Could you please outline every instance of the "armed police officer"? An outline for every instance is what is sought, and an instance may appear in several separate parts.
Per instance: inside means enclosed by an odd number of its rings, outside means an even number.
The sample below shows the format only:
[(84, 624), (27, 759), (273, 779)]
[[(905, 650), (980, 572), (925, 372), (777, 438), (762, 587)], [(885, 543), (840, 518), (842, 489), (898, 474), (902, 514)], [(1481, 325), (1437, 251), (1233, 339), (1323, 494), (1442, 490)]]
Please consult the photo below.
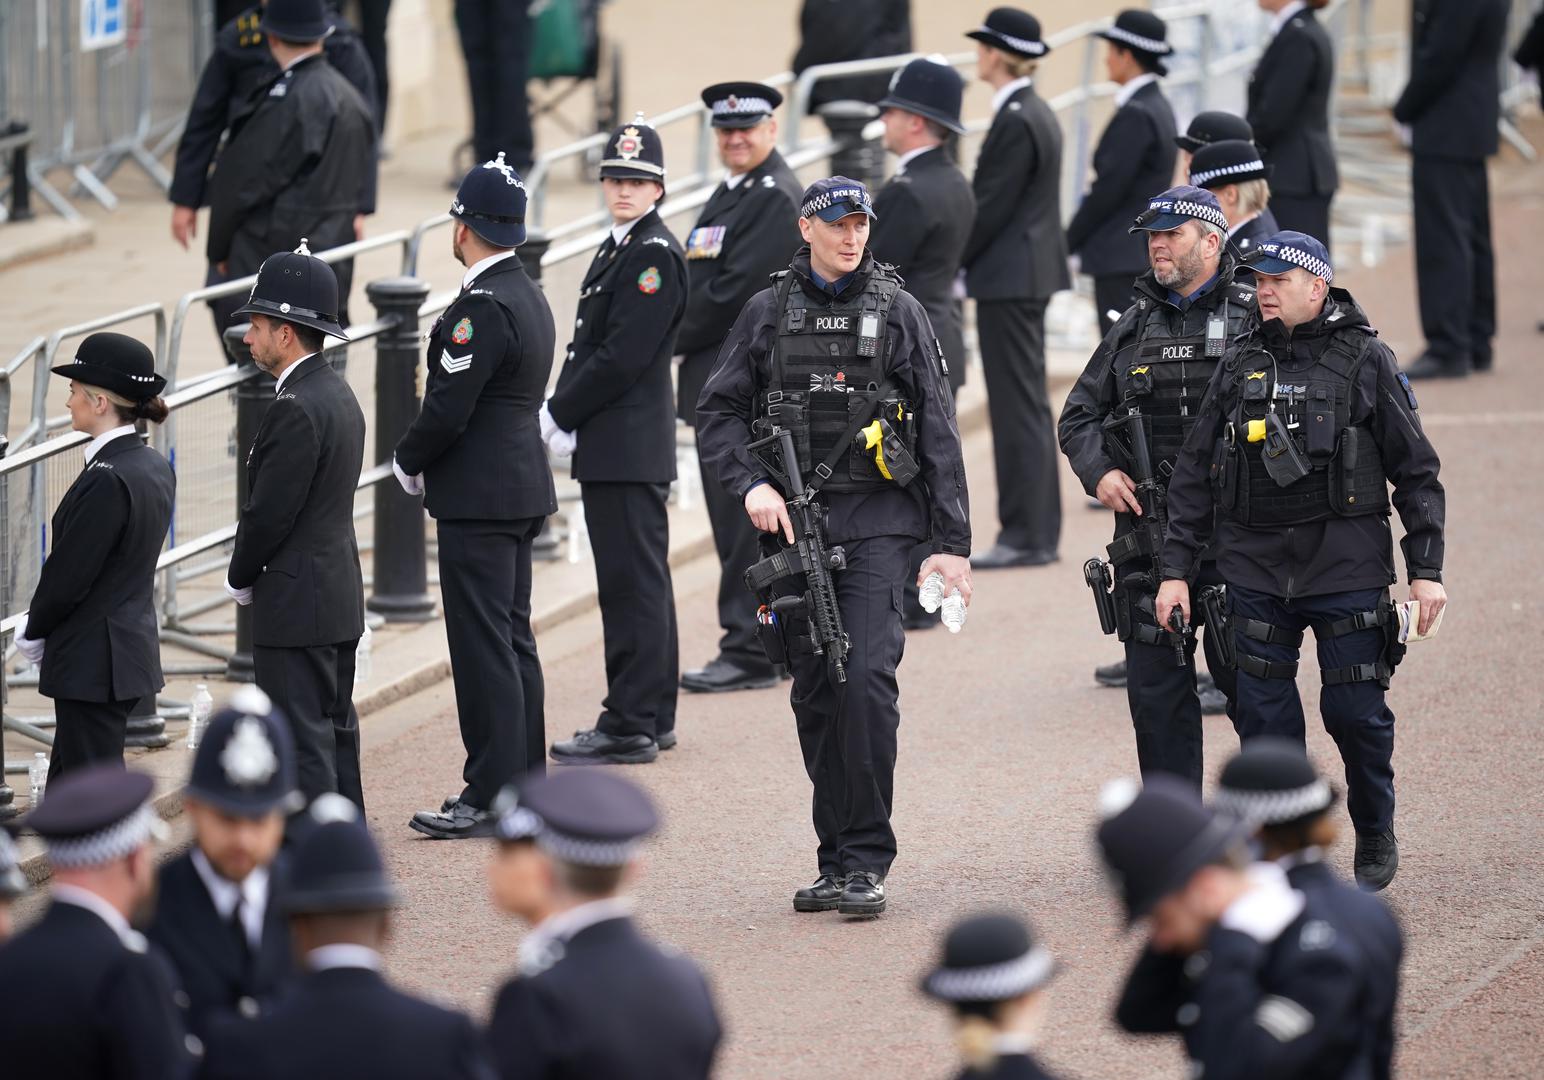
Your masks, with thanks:
[(1304, 716), (1295, 681), (1304, 629), (1314, 628), (1322, 674), (1321, 715), (1344, 760), (1350, 817), (1356, 832), (1355, 877), (1364, 888), (1379, 890), (1391, 882), (1398, 865), (1392, 759), (1395, 717), (1384, 702), (1390, 678), (1405, 649), (1388, 587), (1395, 580), (1388, 483), (1406, 531), (1401, 547), (1419, 619), (1409, 629), (1427, 634), (1447, 601), (1442, 583), (1445, 501), (1436, 452), (1423, 433), (1410, 384), (1350, 293), (1331, 286), (1334, 272), (1321, 242), (1289, 230), (1258, 246), (1249, 260), (1256, 273), (1261, 324), (1234, 345), (1213, 378), (1202, 412), (1179, 455), (1169, 487), (1169, 514), (1157, 611), (1164, 620), (1176, 606), (1190, 616), (1190, 578), (1208, 545), (1213, 543), (1228, 595), (1237, 668), (1236, 727), (1242, 740), (1269, 734), (1304, 741)]
[[(899, 711), (895, 672), (903, 651), (902, 585), (913, 546), (929, 540), (935, 552), (920, 567), (919, 582), (936, 570), (968, 603), (971, 589), (968, 501), (959, 437), (944, 369), (926, 313), (893, 272), (864, 249), (873, 210), (863, 184), (839, 176), (817, 181), (804, 192), (800, 228), (806, 242), (783, 272), (742, 311), (698, 403), (700, 450), (726, 488), (736, 493), (769, 548), (798, 541), (800, 551), (782, 549), (747, 575), (764, 597), (759, 630), (770, 657), (786, 658), (795, 677), (791, 698), (808, 775), (813, 785), (818, 879), (793, 897), (795, 910), (878, 915), (885, 907), (884, 879), (897, 851), (890, 816)], [(787, 596), (801, 568), (806, 569), (803, 599)], [(821, 541), (844, 548), (845, 562), (824, 547)], [(802, 523), (796, 535), (787, 499)]]
[[(1232, 283), (1234, 260), (1225, 242), (1226, 219), (1210, 192), (1187, 186), (1173, 188), (1153, 198), (1130, 230), (1145, 233), (1151, 269), (1135, 282), (1136, 300), (1105, 337), (1069, 395), (1059, 423), (1060, 444), (1087, 492), (1116, 513), (1115, 539), (1092, 584), (1106, 633), (1114, 631), (1125, 645), (1128, 697), (1142, 775), (1163, 771), (1189, 780), (1199, 792), (1202, 780), (1202, 723), (1194, 660), (1195, 639), (1156, 619), (1151, 605), (1160, 582), (1165, 489), (1175, 459), (1199, 411), (1200, 401), (1228, 343), (1240, 337), (1254, 314), (1254, 289)], [(1231, 699), (1231, 679), (1213, 626), (1206, 633), (1207, 664)], [(1221, 584), (1212, 560), (1201, 562), (1198, 581), (1209, 587)]]
[[(685, 244), (691, 289), (676, 341), (682, 357), (677, 382), (677, 416), (694, 426), (696, 401), (729, 332), (746, 302), (764, 287), (769, 276), (784, 266), (800, 243), (797, 225), (801, 185), (775, 148), (778, 126), (773, 112), (784, 99), (775, 89), (758, 83), (736, 82), (711, 85), (702, 91), (727, 177), (710, 197)], [(720, 692), (771, 686), (779, 677), (755, 641), (755, 605), (744, 590), (743, 573), (757, 557), (756, 534), (735, 494), (725, 491), (699, 457), (703, 494), (721, 567), (717, 604), (721, 633), (717, 656), (705, 665), (682, 673), (681, 687), (691, 692)]]

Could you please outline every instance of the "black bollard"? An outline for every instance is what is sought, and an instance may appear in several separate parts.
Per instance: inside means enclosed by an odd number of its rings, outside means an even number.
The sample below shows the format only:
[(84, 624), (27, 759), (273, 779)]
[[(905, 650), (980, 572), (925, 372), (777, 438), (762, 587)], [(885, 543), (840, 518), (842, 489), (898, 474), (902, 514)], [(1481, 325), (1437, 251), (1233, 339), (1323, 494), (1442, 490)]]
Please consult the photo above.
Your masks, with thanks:
[(516, 251), (529, 277), (540, 286), (542, 280), (542, 267), (541, 262), (551, 245), (551, 241), (539, 230), (532, 229), (528, 232), (527, 239)]
[[(30, 177), (28, 171), (28, 156), (30, 139), (21, 139), (12, 149), (10, 174), (11, 188), (11, 205), (9, 209), (9, 221), (31, 220), (33, 214), (30, 203)], [(28, 132), (28, 125), (21, 121), (13, 121), (0, 130), (0, 136), (25, 136)]]
[[(376, 339), (375, 461), (390, 462), (396, 445), (418, 414), (420, 404), (417, 383), (419, 357), (418, 310), (431, 291), (427, 282), (411, 277), (395, 277), (369, 283), (365, 291), (379, 318), (393, 324)], [(409, 495), (393, 477), (374, 485), (374, 516), (373, 590), (366, 606), (392, 622), (423, 622), (433, 617), (436, 604), (427, 589), (426, 544), (422, 495)]]
[[(236, 425), (236, 439), (239, 457), (236, 473), (236, 505), (238, 516), (249, 495), (246, 458), (255, 441), (263, 419), (274, 398), (274, 380), (253, 367), (250, 349), (241, 341), (247, 329), (244, 324), (228, 328), (223, 336), (227, 353), (232, 362), (251, 370), (251, 376), (236, 387), (237, 412)], [(230, 681), (252, 682), (255, 678), (252, 654), (253, 620), (250, 606), (236, 606), (236, 649), (227, 662), (226, 678)]]
[(880, 114), (876, 106), (858, 101), (835, 101), (820, 107), (818, 113), (840, 146), (832, 155), (830, 161), (831, 174), (849, 177), (862, 183), (872, 191), (884, 178), (885, 153), (880, 139), (864, 141), (863, 128)]
[(125, 745), (129, 747), (154, 748), (165, 747), (170, 742), (165, 730), (165, 719), (158, 714), (156, 694), (152, 693), (143, 697), (131, 708), (127, 721)]

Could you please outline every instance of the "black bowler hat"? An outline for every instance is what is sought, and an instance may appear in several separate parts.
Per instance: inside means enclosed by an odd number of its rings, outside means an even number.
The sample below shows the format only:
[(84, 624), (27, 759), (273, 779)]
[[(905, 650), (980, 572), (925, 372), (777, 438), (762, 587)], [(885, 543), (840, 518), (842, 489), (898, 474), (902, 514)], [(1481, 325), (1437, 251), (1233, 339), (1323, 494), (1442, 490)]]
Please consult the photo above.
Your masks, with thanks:
[(1167, 68), (1161, 58), (1173, 53), (1173, 46), (1166, 41), (1166, 24), (1160, 17), (1148, 10), (1128, 9), (1118, 13), (1111, 27), (1097, 32), (1097, 36), (1147, 58), (1158, 75), (1167, 75)]
[(527, 237), (524, 222), (527, 205), (527, 190), (518, 172), (505, 161), (505, 152), (499, 151), (495, 159), (474, 167), (463, 178), (449, 212), (490, 245), (502, 248), (513, 248), (523, 243)]
[(1019, 57), (1030, 59), (1038, 59), (1047, 55), (1051, 48), (1042, 40), (1040, 24), (1035, 16), (1023, 10), (1007, 7), (998, 7), (990, 11), (981, 27), (969, 32), (965, 36)]
[(49, 786), (45, 797), (24, 823), (44, 839), (50, 861), (60, 868), (81, 868), (105, 865), (127, 856), (164, 833), (164, 826), (149, 801), (154, 785), (152, 779), (143, 773), (128, 771), (118, 764), (104, 764), (85, 767), (68, 773)]
[(386, 871), (378, 849), (355, 804), (337, 793), (326, 793), (316, 798), (308, 812), (312, 820), (300, 833), (291, 857), (289, 886), (280, 901), (287, 914), (294, 915), (381, 911), (398, 906), (398, 895)]
[(24, 895), (28, 888), (28, 880), (21, 868), (19, 854), (9, 832), (4, 828), (0, 828), (0, 900), (12, 900)]
[(605, 156), (600, 163), (599, 174), (601, 178), (651, 180), (663, 184), (666, 173), (661, 139), (655, 129), (645, 121), (642, 111), (636, 113), (633, 121), (622, 126), (612, 133), (605, 147)]
[(1269, 178), (1272, 170), (1270, 165), (1264, 163), (1258, 150), (1252, 142), (1233, 139), (1224, 139), (1204, 145), (1193, 154), (1189, 168), (1189, 181), (1193, 186), (1210, 190), (1228, 185)]
[(707, 87), (701, 93), (701, 97), (711, 114), (711, 126), (725, 128), (749, 128), (772, 118), (775, 110), (783, 101), (783, 96), (775, 89), (764, 84), (753, 82), (724, 82)]
[(897, 70), (891, 80), (887, 94), (878, 104), (880, 109), (894, 108), (915, 114), (934, 121), (957, 133), (966, 131), (960, 120), (964, 80), (954, 68), (940, 59), (919, 58)]
[(1175, 143), (1180, 149), (1194, 153), (1204, 145), (1226, 139), (1253, 142), (1253, 130), (1245, 119), (1234, 114), (1218, 110), (1198, 112), (1190, 122), (1185, 133), (1175, 137)]
[(137, 339), (117, 333), (99, 332), (86, 337), (81, 343), (72, 362), (55, 366), (51, 369), (53, 373), (87, 385), (97, 387), (132, 401), (145, 401), (158, 395), (165, 388), (166, 380), (155, 372), (153, 356), (150, 349)]
[(264, 33), (281, 40), (302, 43), (319, 41), (332, 34), (333, 28), (326, 16), (323, 0), (267, 0), (258, 28)]
[(296, 788), (296, 753), (289, 723), (264, 692), (250, 684), (235, 691), (226, 707), (212, 717), (198, 749), (187, 788), (188, 794), (227, 813), (245, 817), (259, 817), (276, 810), (294, 811), (304, 802)]
[(518, 839), (534, 830), (536, 843), (554, 859), (575, 865), (598, 867), (621, 867), (633, 860), (643, 839), (658, 827), (659, 817), (648, 795), (638, 785), (600, 769), (565, 770), (530, 779), (520, 785), (519, 804), (530, 815), (505, 814), (508, 825), (497, 833), (504, 839)]
[(1336, 793), (1328, 782), (1317, 772), (1301, 744), (1275, 736), (1251, 739), (1224, 767), (1213, 800), (1214, 807), (1243, 820), (1254, 827), (1295, 824), (1319, 817), (1335, 803)]
[(233, 314), (260, 314), (318, 330), (328, 335), (346, 340), (348, 336), (337, 321), (338, 289), (335, 274), (329, 265), (311, 255), (304, 238), (294, 252), (277, 253), (266, 258), (261, 265), (247, 303)]
[(938, 965), (923, 978), (921, 986), (925, 994), (950, 1002), (998, 1002), (1012, 1000), (1043, 986), (1056, 971), (1055, 961), (1046, 949), (1034, 941), (1029, 928), (1023, 920), (1008, 914), (984, 914), (964, 919), (956, 923), (945, 938), (942, 957)]
[(834, 222), (852, 214), (864, 213), (872, 220), (877, 220), (877, 215), (872, 208), (870, 194), (862, 183), (844, 176), (835, 176), (814, 181), (802, 194), (800, 215), (805, 218), (816, 216), (827, 222)]
[(1162, 898), (1182, 888), (1199, 869), (1242, 847), (1247, 828), (1238, 821), (1204, 806), (1192, 786), (1178, 778), (1160, 774), (1148, 777), (1143, 788), (1127, 801), (1123, 790), (1108, 784), (1101, 797), (1108, 815), (1098, 828), (1097, 836), (1108, 871), (1118, 884), (1130, 924), (1147, 915)]

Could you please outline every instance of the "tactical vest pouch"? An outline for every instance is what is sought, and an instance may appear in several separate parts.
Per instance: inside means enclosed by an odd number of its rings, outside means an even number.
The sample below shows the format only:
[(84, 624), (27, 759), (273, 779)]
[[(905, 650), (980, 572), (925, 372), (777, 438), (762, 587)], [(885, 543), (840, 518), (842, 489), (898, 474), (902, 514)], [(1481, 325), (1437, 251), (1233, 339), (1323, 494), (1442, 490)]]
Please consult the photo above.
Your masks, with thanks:
[(807, 421), (808, 410), (803, 403), (785, 398), (780, 393), (768, 394), (769, 401), (764, 408), (764, 414), (752, 423), (752, 433), (758, 440), (773, 433), (774, 427), (789, 430), (793, 435), (801, 475), (808, 476), (813, 464), (810, 437), (810, 427)]
[(1283, 488), (1288, 487), (1312, 472), (1312, 466), (1299, 451), (1290, 431), (1278, 413), (1270, 412), (1265, 419), (1266, 433), (1262, 453), (1262, 460), (1266, 471), (1275, 484)]
[(1330, 387), (1323, 385), (1314, 385), (1311, 390), (1303, 423), (1306, 430), (1304, 436), (1305, 449), (1311, 458), (1326, 459), (1334, 456), (1338, 432), (1336, 430), (1336, 402)]
[(1217, 441), (1211, 470), (1213, 482), (1214, 496), (1219, 506), (1230, 510), (1236, 505), (1238, 496), (1238, 480), (1240, 468), (1239, 450), (1231, 438), (1225, 438)]

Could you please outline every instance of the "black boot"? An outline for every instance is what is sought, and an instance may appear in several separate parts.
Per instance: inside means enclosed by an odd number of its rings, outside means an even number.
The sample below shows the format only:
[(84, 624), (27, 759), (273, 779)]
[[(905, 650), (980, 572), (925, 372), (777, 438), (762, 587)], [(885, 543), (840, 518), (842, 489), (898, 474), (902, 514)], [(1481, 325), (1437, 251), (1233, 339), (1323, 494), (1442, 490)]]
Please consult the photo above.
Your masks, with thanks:
[(841, 915), (878, 916), (884, 912), (886, 904), (883, 875), (865, 871), (855, 871), (848, 874), (836, 908)]
[(836, 909), (843, 889), (843, 882), (841, 876), (823, 873), (813, 884), (799, 889), (794, 893), (793, 906), (795, 911), (804, 913), (827, 911)]
[(560, 764), (571, 765), (605, 764), (630, 764), (651, 763), (657, 758), (659, 747), (655, 740), (646, 735), (614, 736), (597, 729), (575, 732), (574, 738), (552, 744), (550, 752), (552, 758)]
[(439, 812), (421, 811), (415, 813), (409, 823), (411, 828), (435, 839), (463, 839), (492, 837), (496, 820), (492, 812), (478, 809), (458, 799), (448, 809)]
[(1094, 677), (1097, 683), (1104, 686), (1122, 688), (1127, 685), (1127, 662), (1123, 659), (1118, 662), (1097, 667), (1094, 672)]
[(1374, 892), (1380, 891), (1388, 886), (1395, 876), (1399, 862), (1397, 839), (1392, 829), (1379, 832), (1357, 832), (1353, 866), (1355, 879), (1359, 887), (1365, 891)]
[(756, 670), (748, 669), (729, 659), (719, 656), (701, 668), (691, 669), (681, 675), (680, 684), (683, 689), (696, 693), (711, 693), (764, 688), (774, 686), (779, 681), (776, 671), (769, 666)]

